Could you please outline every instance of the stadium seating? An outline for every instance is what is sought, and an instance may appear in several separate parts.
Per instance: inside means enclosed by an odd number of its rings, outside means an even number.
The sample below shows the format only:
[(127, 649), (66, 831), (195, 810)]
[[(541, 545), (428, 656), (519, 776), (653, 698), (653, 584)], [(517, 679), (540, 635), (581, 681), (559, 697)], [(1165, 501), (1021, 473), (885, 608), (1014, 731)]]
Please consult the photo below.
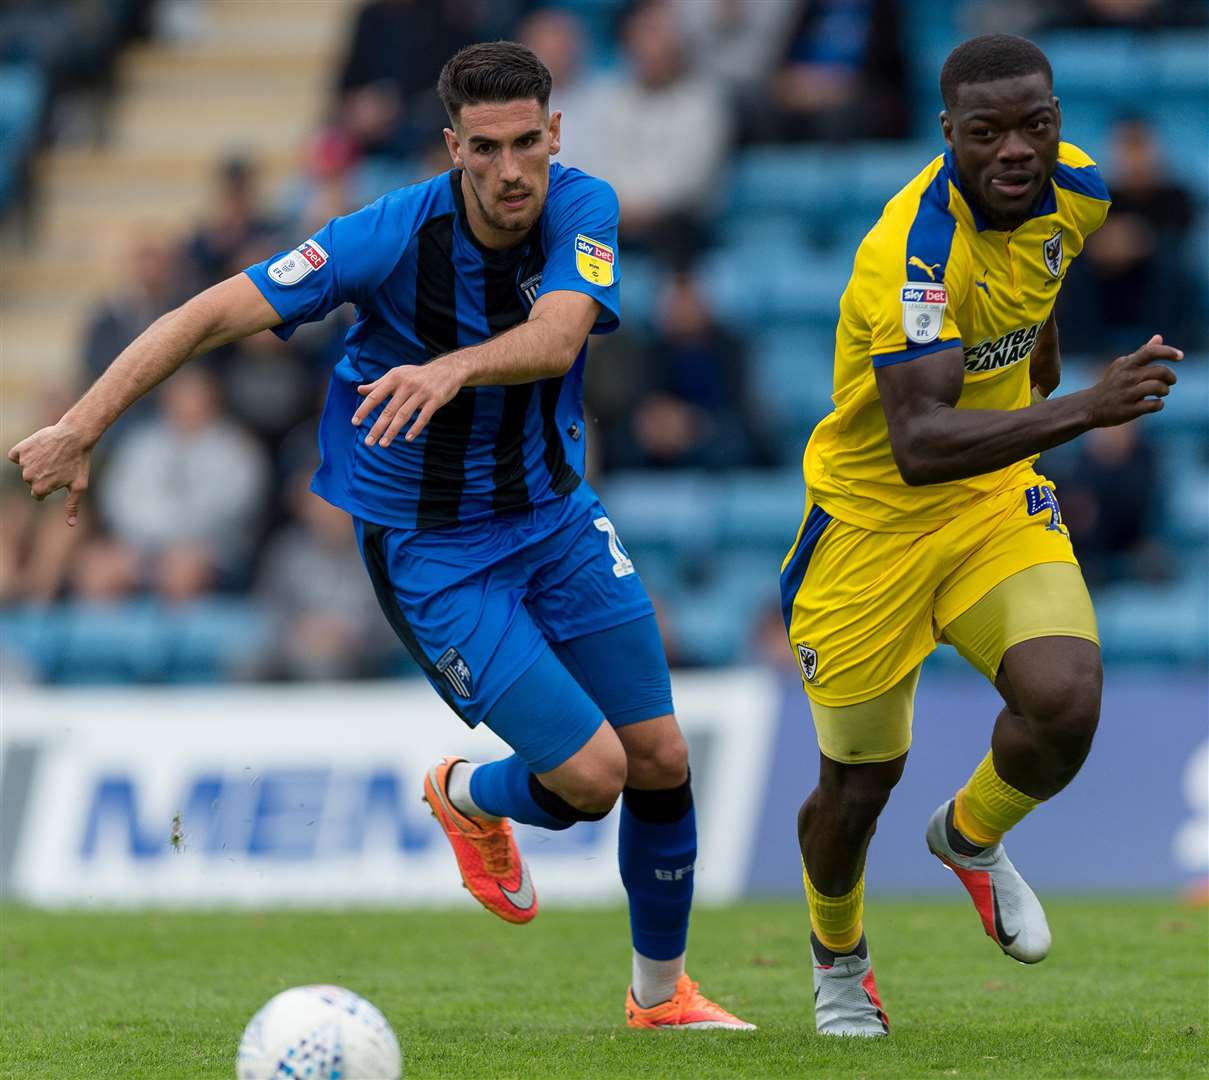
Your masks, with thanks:
[(16, 195), (26, 159), (34, 144), (45, 95), (45, 79), (33, 64), (16, 63), (0, 65), (0, 210)]

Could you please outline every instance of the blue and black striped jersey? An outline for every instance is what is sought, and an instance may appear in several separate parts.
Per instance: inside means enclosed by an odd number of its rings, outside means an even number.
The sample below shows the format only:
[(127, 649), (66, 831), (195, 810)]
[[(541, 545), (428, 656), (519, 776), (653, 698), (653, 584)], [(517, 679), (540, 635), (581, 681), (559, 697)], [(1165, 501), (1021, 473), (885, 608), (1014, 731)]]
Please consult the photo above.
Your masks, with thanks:
[(398, 528), (433, 528), (527, 508), (574, 491), (584, 472), (583, 370), (587, 341), (569, 372), (560, 378), (509, 386), (464, 388), (436, 414), (418, 440), (366, 447), (363, 440), (372, 423), (353, 428), (350, 420), (361, 400), (355, 389), (401, 364), (422, 364), (449, 351), (479, 343), (525, 320), (534, 302), (547, 291), (572, 290), (591, 295), (603, 307), (593, 333), (609, 332), (619, 325), (618, 202), (607, 182), (552, 163), (547, 200), (541, 216), (523, 243), (503, 253), (478, 244), (467, 224), (459, 169), (390, 193), (361, 210), (328, 223), (304, 243), (245, 271), (283, 320), (274, 332), (287, 339), (301, 323), (319, 320), (346, 301), (356, 304), (356, 320), (346, 336), (344, 357), (334, 370), (320, 425), (321, 464), (311, 486), (322, 497), (361, 519)]

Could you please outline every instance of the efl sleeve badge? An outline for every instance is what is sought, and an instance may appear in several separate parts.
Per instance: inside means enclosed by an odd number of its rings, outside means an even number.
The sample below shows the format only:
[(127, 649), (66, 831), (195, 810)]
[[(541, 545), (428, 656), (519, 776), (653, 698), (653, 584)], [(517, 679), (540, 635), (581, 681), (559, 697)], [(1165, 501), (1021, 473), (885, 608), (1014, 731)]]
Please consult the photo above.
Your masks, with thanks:
[(943, 327), (947, 298), (947, 290), (944, 285), (927, 285), (909, 282), (902, 287), (901, 294), (903, 326), (908, 342), (914, 345), (929, 344), (938, 338)]
[(613, 248), (580, 234), (575, 237), (576, 265), (579, 275), (592, 284), (604, 287), (610, 287), (614, 281), (614, 272), (615, 254)]
[(268, 266), (268, 274), (278, 285), (289, 286), (296, 284), (311, 273), (325, 265), (329, 257), (322, 247), (313, 239), (305, 242), (297, 248), (287, 253)]

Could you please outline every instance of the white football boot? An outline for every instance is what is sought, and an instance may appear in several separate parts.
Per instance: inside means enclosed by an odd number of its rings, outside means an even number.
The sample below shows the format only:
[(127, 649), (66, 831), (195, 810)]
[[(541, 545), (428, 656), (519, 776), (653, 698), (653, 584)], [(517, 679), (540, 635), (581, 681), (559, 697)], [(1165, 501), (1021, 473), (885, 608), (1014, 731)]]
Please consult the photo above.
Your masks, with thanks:
[(838, 955), (827, 949), (812, 932), (810, 936), (813, 964), (814, 1003), (816, 1027), (820, 1034), (834, 1036), (879, 1037), (889, 1035), (889, 1023), (882, 1005), (868, 953), (867, 943), (863, 934), (854, 953)]
[(962, 854), (953, 848), (955, 844), (969, 844), (953, 825), (954, 800), (950, 800), (935, 811), (927, 826), (926, 837), (929, 850), (957, 876), (971, 896), (986, 933), (1009, 956), (1025, 964), (1037, 963), (1046, 957), (1051, 945), (1051, 935), (1044, 911), (1037, 897), (1010, 861), (1001, 842), (970, 855)]

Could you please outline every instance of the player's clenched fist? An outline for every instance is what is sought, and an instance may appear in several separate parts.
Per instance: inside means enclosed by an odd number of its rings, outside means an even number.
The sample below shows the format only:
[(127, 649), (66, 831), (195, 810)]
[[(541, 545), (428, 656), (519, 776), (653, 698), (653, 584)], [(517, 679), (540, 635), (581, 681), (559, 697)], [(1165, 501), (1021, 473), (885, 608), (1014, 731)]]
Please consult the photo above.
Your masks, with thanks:
[(65, 507), (67, 524), (75, 526), (80, 500), (88, 485), (91, 449), (75, 431), (61, 422), (36, 432), (10, 449), (7, 457), (21, 468), (22, 478), (29, 486), (34, 497), (40, 500), (63, 487), (69, 491)]
[(1159, 412), (1163, 407), (1163, 399), (1177, 380), (1175, 373), (1161, 361), (1181, 361), (1184, 355), (1181, 350), (1165, 345), (1160, 335), (1155, 335), (1137, 351), (1112, 361), (1099, 383), (1090, 390), (1093, 427), (1109, 427), (1122, 424), (1148, 413)]
[(409, 443), (422, 432), (434, 413), (454, 396), (463, 384), (463, 377), (450, 357), (436, 360), (424, 365), (403, 365), (393, 368), (374, 382), (360, 385), (357, 389), (364, 399), (352, 418), (353, 426), (359, 426), (381, 403), (387, 402), (364, 441), (367, 446), (377, 443), (387, 447), (411, 416), (416, 415), (416, 419), (404, 437)]

